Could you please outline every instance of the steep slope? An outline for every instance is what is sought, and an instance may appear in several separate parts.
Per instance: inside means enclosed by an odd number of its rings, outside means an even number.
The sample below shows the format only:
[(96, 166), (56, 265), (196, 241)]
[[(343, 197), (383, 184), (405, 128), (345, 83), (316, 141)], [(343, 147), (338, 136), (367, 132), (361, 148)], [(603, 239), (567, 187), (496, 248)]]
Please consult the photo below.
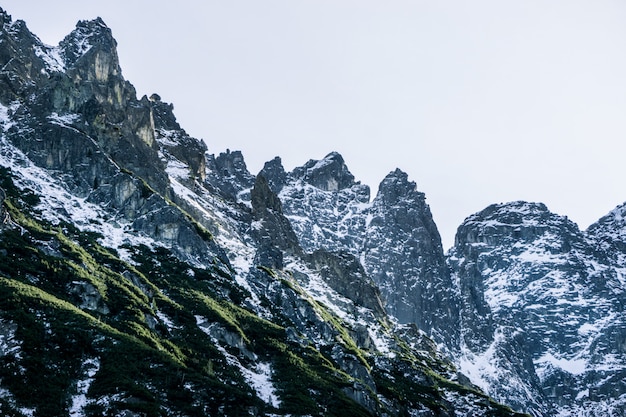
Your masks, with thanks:
[(369, 187), (356, 182), (340, 154), (332, 153), (320, 161), (312, 160), (286, 174), (278, 158), (268, 162), (260, 174), (265, 176), (282, 201), (285, 214), (291, 223), (302, 247), (308, 251), (324, 249), (336, 252), (346, 252), (358, 258), (364, 269), (380, 289), (386, 310), (401, 323), (413, 323), (447, 346), (455, 346), (458, 335), (458, 308), (449, 273), (447, 269), (439, 235), (423, 193), (417, 192), (415, 183), (410, 181), (405, 173), (399, 170), (392, 172), (381, 182), (377, 195), (371, 203)]
[(617, 268), (617, 282), (613, 289), (618, 293), (626, 291), (626, 272), (624, 268), (626, 265), (626, 202), (616, 208), (589, 227), (586, 233), (596, 251), (596, 256), (605, 263)]
[(491, 206), (467, 219), (458, 229), (455, 247), (449, 252), (449, 262), (462, 297), (462, 342), (461, 369), (488, 392), (518, 408), (539, 415), (578, 415), (595, 416), (622, 415), (625, 410), (625, 388), (623, 384), (626, 359), (624, 349), (623, 286), (621, 275), (607, 261), (609, 253), (614, 258), (616, 254), (606, 246), (604, 251), (599, 251), (595, 242), (602, 241), (602, 226), (606, 229), (610, 219), (606, 218), (593, 228), (597, 234), (591, 240), (566, 218), (553, 214), (542, 204), (516, 202)]
[[(399, 325), (385, 312), (378, 289), (354, 253), (334, 247), (309, 249), (298, 237), (279, 197), (272, 188), (281, 175), (251, 177), (239, 152), (206, 156), (206, 146), (179, 128), (170, 106), (154, 95), (137, 99), (132, 85), (123, 79), (110, 29), (99, 19), (83, 22), (55, 48), (44, 45), (24, 26), (0, 10), (0, 59), (3, 86), (0, 98), (0, 184), (4, 198), (0, 243), (0, 413), (12, 416), (102, 415), (148, 416), (167, 415), (337, 415), (512, 416), (516, 413), (490, 399), (456, 370), (416, 326)], [(345, 171), (341, 181), (325, 183), (327, 193), (353, 183)], [(309, 176), (309, 180), (322, 187), (324, 177)]]

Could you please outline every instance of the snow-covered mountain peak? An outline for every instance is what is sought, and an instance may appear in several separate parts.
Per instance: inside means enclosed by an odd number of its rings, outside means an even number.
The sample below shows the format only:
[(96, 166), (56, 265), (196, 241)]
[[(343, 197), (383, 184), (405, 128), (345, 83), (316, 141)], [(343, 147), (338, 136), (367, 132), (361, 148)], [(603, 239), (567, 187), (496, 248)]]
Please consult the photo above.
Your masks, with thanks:
[(417, 186), (415, 182), (408, 179), (408, 174), (398, 168), (389, 173), (380, 183), (376, 200), (386, 205), (394, 205), (403, 199), (416, 199), (416, 201), (425, 202), (425, 195), (417, 190)]
[(470, 216), (464, 221), (464, 224), (489, 221), (490, 220), (497, 219), (502, 225), (519, 226), (531, 225), (531, 223), (539, 223), (547, 216), (549, 216), (549, 211), (543, 203), (538, 203), (522, 201), (514, 201), (512, 202), (493, 204), (489, 206), (481, 211)]
[[(598, 392), (610, 389), (598, 374), (609, 370), (622, 374), (625, 349), (607, 346), (605, 341), (624, 321), (615, 319), (623, 307), (619, 301), (620, 271), (610, 265), (603, 251), (599, 251), (594, 239), (581, 232), (576, 225), (565, 217), (552, 213), (541, 203), (513, 202), (493, 205), (470, 217), (458, 228), (455, 247), (450, 251), (448, 261), (455, 279), (461, 289), (463, 328), (461, 368), (477, 380), (487, 381), (483, 387), (497, 398), (505, 397), (514, 405), (533, 401), (534, 405), (528, 409), (539, 415), (550, 415), (561, 407), (567, 407), (567, 415), (578, 408), (583, 415), (612, 415), (599, 412), (606, 406), (589, 400), (589, 381), (593, 381)], [(605, 226), (620, 216), (619, 210), (605, 218)], [(614, 410), (624, 406), (620, 399), (607, 409)], [(507, 384), (493, 383), (499, 380), (510, 380)], [(497, 368), (489, 368), (488, 363), (498, 363)]]
[(99, 45), (109, 47), (113, 46), (116, 47), (117, 43), (113, 37), (111, 31), (101, 18), (97, 17), (96, 19), (90, 20), (82, 20), (77, 23), (75, 29), (62, 40), (60, 44), (64, 49), (66, 54), (66, 58), (72, 61), (84, 54), (95, 45)]
[(79, 64), (82, 59), (86, 59), (90, 61), (94, 61), (93, 71), (89, 74), (92, 78), (98, 81), (105, 81), (112, 76), (121, 76), (121, 71), (117, 55), (117, 43), (113, 37), (111, 31), (100, 17), (93, 20), (83, 20), (78, 22), (75, 29), (59, 43), (60, 53), (64, 60), (65, 67), (69, 69)]
[(309, 160), (304, 166), (296, 168), (291, 174), (294, 178), (300, 178), (305, 182), (314, 186), (324, 191), (339, 191), (350, 187), (356, 184), (354, 177), (350, 172), (344, 161), (343, 157), (338, 152), (331, 152), (324, 158), (320, 160)]
[[(583, 239), (577, 225), (564, 216), (557, 215), (549, 211), (543, 203), (535, 203), (520, 201), (507, 203), (493, 204), (481, 211), (468, 217), (458, 229), (455, 240), (459, 242), (475, 243), (500, 244), (507, 242), (519, 245), (522, 241), (531, 242), (543, 237), (549, 240), (547, 233), (559, 233), (558, 231), (566, 231), (569, 236), (576, 236), (576, 242)], [(568, 249), (566, 244), (564, 249)]]

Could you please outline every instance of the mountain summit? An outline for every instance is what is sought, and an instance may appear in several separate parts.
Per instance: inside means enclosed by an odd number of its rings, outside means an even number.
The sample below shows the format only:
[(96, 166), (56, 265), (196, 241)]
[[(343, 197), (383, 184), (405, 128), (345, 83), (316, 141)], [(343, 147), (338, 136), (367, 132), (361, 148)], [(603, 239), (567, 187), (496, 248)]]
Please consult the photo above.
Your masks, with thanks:
[(286, 172), (279, 157), (267, 162), (259, 174), (250, 174), (241, 151), (209, 152), (210, 145), (188, 135), (177, 122), (172, 107), (157, 95), (138, 98), (132, 85), (123, 78), (113, 36), (102, 20), (83, 21), (56, 47), (45, 45), (21, 23), (0, 10), (0, 311), (0, 414), (10, 416), (242, 416), (518, 416), (525, 412), (536, 416), (621, 415), (626, 411), (624, 294), (626, 263), (621, 207), (584, 232), (543, 205), (522, 202), (494, 205), (470, 217), (459, 227), (455, 247), (446, 255), (424, 194), (399, 168), (384, 177), (373, 200), (368, 186), (355, 180), (342, 156), (335, 152)]

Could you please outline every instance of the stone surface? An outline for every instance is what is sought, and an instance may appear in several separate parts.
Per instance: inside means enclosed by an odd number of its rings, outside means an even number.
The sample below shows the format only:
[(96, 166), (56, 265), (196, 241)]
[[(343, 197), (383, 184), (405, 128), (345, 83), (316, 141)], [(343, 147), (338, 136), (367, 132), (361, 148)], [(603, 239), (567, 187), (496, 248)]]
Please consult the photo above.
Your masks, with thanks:
[[(623, 289), (618, 272), (607, 260), (606, 254), (594, 247), (599, 235), (591, 239), (567, 218), (552, 213), (542, 204), (522, 202), (493, 205), (467, 219), (458, 229), (455, 247), (449, 252), (449, 263), (461, 291), (462, 302), (462, 370), (483, 380), (482, 387), (499, 399), (505, 399), (516, 408), (542, 415), (549, 415), (567, 412), (559, 415), (602, 415), (609, 410), (616, 415), (624, 411), (624, 401), (614, 394), (623, 390), (612, 379), (624, 374), (624, 353), (620, 347), (618, 328), (623, 328)], [(476, 365), (482, 362), (492, 364), (479, 369)], [(589, 395), (590, 383), (597, 395)], [(601, 225), (591, 228), (600, 234)], [(606, 343), (610, 338), (618, 343)], [(601, 224), (606, 225), (605, 217)]]

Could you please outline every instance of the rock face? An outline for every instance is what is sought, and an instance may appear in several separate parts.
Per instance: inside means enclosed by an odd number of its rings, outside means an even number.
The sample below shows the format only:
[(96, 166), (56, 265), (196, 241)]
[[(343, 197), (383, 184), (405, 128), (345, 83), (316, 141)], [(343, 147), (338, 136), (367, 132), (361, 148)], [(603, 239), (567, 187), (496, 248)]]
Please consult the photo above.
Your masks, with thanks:
[[(604, 231), (614, 221), (616, 212), (604, 218), (587, 233), (581, 232), (576, 225), (566, 218), (553, 214), (542, 204), (516, 202), (491, 206), (467, 219), (458, 229), (455, 247), (449, 252), (449, 263), (461, 292), (462, 342), (461, 369), (497, 398), (507, 398), (508, 403), (537, 415), (618, 415), (624, 412), (625, 402), (614, 393), (623, 391), (624, 363), (626, 359), (622, 345), (624, 324), (623, 315), (624, 288), (620, 271), (611, 265), (610, 258), (615, 259), (613, 247)], [(598, 241), (605, 242), (605, 248), (598, 250)], [(614, 237), (617, 228), (611, 228)]]
[(459, 314), (452, 283), (446, 264), (439, 234), (423, 194), (416, 190), (416, 184), (408, 180), (407, 174), (399, 170), (392, 171), (381, 183), (377, 195), (371, 203), (369, 187), (356, 182), (339, 154), (333, 152), (320, 161), (311, 161), (287, 174), (282, 174), (275, 160), (266, 165), (262, 173), (277, 179), (273, 183), (283, 203), (283, 211), (292, 224), (302, 246), (307, 251), (325, 249), (338, 252), (345, 251), (359, 259), (367, 273), (379, 287), (387, 311), (402, 323), (412, 323), (451, 347), (456, 346)]
[(210, 154), (205, 143), (188, 135), (177, 122), (172, 107), (156, 94), (138, 99), (132, 85), (122, 77), (114, 37), (101, 19), (83, 21), (56, 47), (44, 45), (24, 24), (0, 10), (0, 219), (0, 415), (202, 415), (507, 416), (520, 415), (491, 398), (537, 416), (617, 416), (626, 413), (625, 361), (626, 207), (621, 205), (583, 233), (566, 218), (553, 214), (543, 205), (521, 202), (493, 205), (467, 219), (459, 228), (455, 245), (446, 257), (425, 196), (401, 169), (388, 173), (372, 200), (369, 187), (355, 180), (341, 155), (334, 152), (286, 173), (279, 157), (267, 162), (258, 175), (250, 174), (240, 151)]
[(404, 323), (413, 323), (434, 337), (439, 342), (445, 341), (451, 347), (456, 345), (459, 320), (458, 304), (449, 272), (445, 264), (441, 240), (423, 193), (417, 191), (415, 183), (410, 181), (404, 172), (397, 170), (387, 175), (380, 185), (378, 193), (372, 204), (369, 214), (363, 253), (363, 261), (365, 267), (380, 287), (392, 315)]
[(324, 159), (318, 161), (312, 160), (308, 161), (304, 166), (296, 168), (292, 174), (294, 177), (301, 178), (303, 182), (324, 191), (336, 192), (350, 187), (355, 184), (354, 177), (349, 171), (341, 155), (335, 152), (328, 154)]
[(209, 157), (207, 173), (207, 184), (209, 184), (226, 198), (235, 201), (241, 200), (243, 198), (250, 198), (246, 194), (253, 186), (255, 182), (255, 177), (248, 172), (243, 156), (240, 151), (232, 151), (228, 150), (224, 153), (220, 153), (217, 157), (211, 156)]

